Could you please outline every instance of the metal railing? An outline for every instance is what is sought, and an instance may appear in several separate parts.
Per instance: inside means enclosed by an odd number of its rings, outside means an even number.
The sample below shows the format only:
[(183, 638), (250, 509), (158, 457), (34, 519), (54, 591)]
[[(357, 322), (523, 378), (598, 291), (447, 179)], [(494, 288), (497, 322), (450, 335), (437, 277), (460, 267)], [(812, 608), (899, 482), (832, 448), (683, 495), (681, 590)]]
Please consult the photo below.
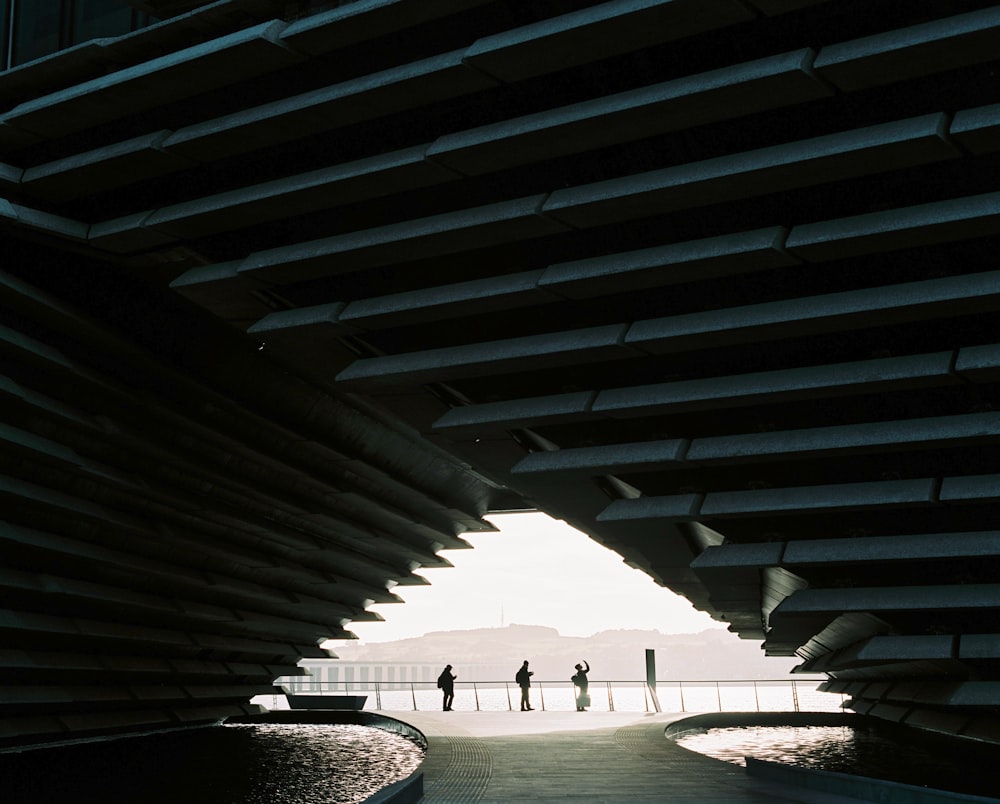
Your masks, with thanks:
[[(817, 679), (675, 680), (656, 681), (656, 694), (663, 711), (679, 712), (796, 711), (841, 712), (844, 698), (841, 694), (821, 692), (817, 688), (824, 678)], [(364, 708), (389, 711), (428, 711), (442, 708), (442, 694), (434, 682), (358, 681), (318, 682), (304, 680), (300, 677), (279, 678), (276, 683), (292, 694), (368, 696)], [(453, 708), (457, 711), (512, 711), (520, 701), (520, 689), (515, 682), (495, 681), (468, 682), (456, 681)], [(653, 697), (645, 681), (590, 681), (591, 709), (597, 711), (650, 711), (654, 709)], [(530, 696), (533, 706), (543, 711), (571, 711), (576, 709), (574, 687), (566, 681), (532, 681)], [(272, 708), (280, 708), (281, 696), (274, 695)]]

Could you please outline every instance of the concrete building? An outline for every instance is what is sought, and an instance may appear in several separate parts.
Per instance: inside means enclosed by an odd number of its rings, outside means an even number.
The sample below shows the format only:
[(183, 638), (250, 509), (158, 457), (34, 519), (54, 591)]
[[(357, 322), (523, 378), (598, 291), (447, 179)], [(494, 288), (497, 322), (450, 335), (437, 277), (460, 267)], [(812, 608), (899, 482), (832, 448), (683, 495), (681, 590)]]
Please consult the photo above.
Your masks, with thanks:
[(987, 740), (1000, 737), (1000, 478), (998, 209), (1000, 5), (982, 0), (887, 4), (856, 0), (358, 0), (351, 2), (260, 0), (0, 0), (0, 266), (3, 525), (0, 529), (0, 742), (17, 743), (207, 722), (229, 715), (309, 657), (399, 584), (415, 583), (491, 511), (537, 508), (565, 519), (774, 656), (798, 656), (863, 713)]

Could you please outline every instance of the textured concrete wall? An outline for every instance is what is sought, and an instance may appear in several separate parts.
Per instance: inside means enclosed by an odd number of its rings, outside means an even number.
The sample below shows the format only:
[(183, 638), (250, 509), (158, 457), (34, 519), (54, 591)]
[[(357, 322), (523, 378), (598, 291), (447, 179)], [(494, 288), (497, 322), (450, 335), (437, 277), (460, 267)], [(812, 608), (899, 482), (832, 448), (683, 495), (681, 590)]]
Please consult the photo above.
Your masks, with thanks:
[[(836, 0), (659, 0), (595, 2), (393, 1), (345, 4), (292, 17), (278, 4), (234, 0), (191, 10), (136, 34), (55, 55), (0, 75), (0, 206), (9, 329), (11, 437), (5, 444), (16, 514), (6, 541), (22, 575), (9, 580), (19, 649), (48, 650), (43, 619), (81, 610), (98, 623), (121, 614), (185, 635), (208, 620), (229, 636), (312, 646), (416, 569), (490, 511), (534, 505), (569, 521), (774, 655), (796, 655), (852, 697), (854, 708), (893, 720), (924, 719), (974, 733), (1000, 704), (997, 397), (998, 108), (995, 103), (1000, 6), (981, 0), (933, 6)], [(37, 564), (37, 541), (57, 536), (128, 553), (134, 531), (177, 554), (212, 553), (211, 570), (239, 574), (241, 602), (279, 597), (252, 618), (227, 597), (219, 610), (176, 604), (171, 580), (156, 597), (118, 596), (81, 587), (43, 594), (45, 578), (73, 569), (82, 584), (110, 558)], [(60, 693), (44, 688), (22, 695), (11, 713), (53, 717), (70, 708), (131, 712), (160, 692)], [(268, 652), (183, 648), (198, 660), (288, 666), (302, 649)], [(155, 677), (171, 713), (195, 695), (167, 671)], [(21, 685), (37, 666), (62, 679), (57, 659), (10, 657)], [(271, 671), (242, 672), (249, 688), (207, 697), (230, 706)], [(100, 654), (89, 638), (73, 641), (72, 657)], [(38, 722), (39, 734), (69, 727)]]

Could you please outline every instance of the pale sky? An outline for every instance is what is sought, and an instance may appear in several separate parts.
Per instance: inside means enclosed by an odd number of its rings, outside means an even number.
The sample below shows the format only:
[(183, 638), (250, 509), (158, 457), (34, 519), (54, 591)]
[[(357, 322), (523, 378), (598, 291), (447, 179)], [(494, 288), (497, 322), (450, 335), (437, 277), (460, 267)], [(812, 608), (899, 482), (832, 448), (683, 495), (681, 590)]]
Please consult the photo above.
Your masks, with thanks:
[(539, 512), (488, 516), (500, 532), (462, 534), (474, 549), (445, 551), (441, 554), (455, 565), (451, 568), (418, 570), (432, 585), (419, 587), (397, 587), (393, 590), (407, 602), (400, 604), (377, 604), (370, 608), (384, 616), (385, 622), (348, 624), (362, 643), (384, 642), (420, 636), (432, 631), (490, 628), (513, 624), (550, 626), (564, 636), (587, 636), (609, 629), (654, 629), (664, 633), (696, 633), (706, 629), (727, 627), (697, 610), (683, 598), (654, 583), (646, 574), (626, 566), (618, 555), (566, 524)]

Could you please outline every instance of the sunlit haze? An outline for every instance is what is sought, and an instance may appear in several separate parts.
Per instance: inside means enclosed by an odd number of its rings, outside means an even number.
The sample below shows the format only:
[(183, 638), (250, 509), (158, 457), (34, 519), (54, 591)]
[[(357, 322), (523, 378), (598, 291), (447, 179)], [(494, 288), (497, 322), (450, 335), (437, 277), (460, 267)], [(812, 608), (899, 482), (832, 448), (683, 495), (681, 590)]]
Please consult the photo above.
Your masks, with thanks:
[(474, 629), (514, 624), (550, 626), (565, 636), (587, 636), (609, 629), (653, 629), (666, 633), (694, 633), (710, 628), (725, 628), (681, 597), (654, 583), (649, 576), (624, 564), (621, 557), (564, 523), (539, 512), (489, 516), (500, 532), (463, 534), (474, 550), (447, 550), (443, 554), (455, 567), (419, 570), (430, 582), (431, 586), (397, 587), (394, 591), (406, 602), (402, 604), (380, 604), (370, 607), (386, 618), (384, 622), (356, 622), (348, 626), (364, 643), (384, 642), (420, 636), (433, 631)]

